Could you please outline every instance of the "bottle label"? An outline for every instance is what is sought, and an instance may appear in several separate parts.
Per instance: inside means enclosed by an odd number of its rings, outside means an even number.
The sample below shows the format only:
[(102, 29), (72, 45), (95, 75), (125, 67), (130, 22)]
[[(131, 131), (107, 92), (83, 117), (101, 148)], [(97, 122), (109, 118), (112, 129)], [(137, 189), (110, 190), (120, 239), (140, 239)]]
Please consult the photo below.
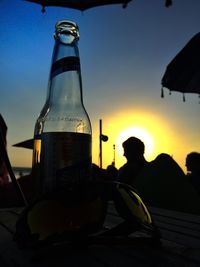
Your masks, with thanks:
[(91, 160), (91, 135), (87, 134), (80, 133), (58, 132), (48, 132), (42, 134), (41, 161), (41, 165), (42, 169), (43, 177), (41, 177), (42, 181), (42, 192), (44, 193), (51, 192), (55, 190), (62, 190), (71, 184), (77, 183), (81, 183), (88, 180), (90, 178)]
[(58, 60), (52, 64), (51, 73), (51, 79), (57, 75), (63, 73), (63, 72), (72, 71), (80, 71), (80, 61), (79, 57), (71, 56), (69, 57), (64, 57)]

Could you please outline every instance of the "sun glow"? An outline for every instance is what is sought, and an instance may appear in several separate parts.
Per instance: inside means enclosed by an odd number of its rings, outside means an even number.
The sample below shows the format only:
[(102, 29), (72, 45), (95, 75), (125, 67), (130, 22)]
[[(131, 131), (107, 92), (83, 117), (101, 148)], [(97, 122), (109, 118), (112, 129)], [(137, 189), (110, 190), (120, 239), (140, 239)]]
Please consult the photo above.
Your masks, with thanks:
[(123, 151), (122, 144), (125, 140), (132, 136), (136, 137), (140, 139), (144, 142), (145, 148), (145, 156), (149, 157), (150, 156), (151, 156), (154, 149), (154, 142), (151, 136), (148, 132), (147, 130), (137, 127), (131, 127), (122, 131), (119, 135), (116, 141), (116, 144), (118, 148), (120, 156), (121, 155), (123, 155)]
[[(131, 136), (135, 136), (143, 141), (145, 145), (145, 152), (144, 157), (149, 161), (153, 160), (160, 153), (164, 152), (173, 155), (175, 151), (174, 150), (177, 144), (177, 140), (182, 142), (179, 135), (179, 140), (174, 133), (171, 121), (170, 124), (165, 118), (155, 114), (139, 110), (127, 110), (129, 111), (112, 114), (102, 120), (103, 126), (103, 133), (109, 137), (108, 142), (102, 143), (103, 151), (103, 167), (106, 168), (113, 160), (115, 157), (115, 163), (118, 168), (123, 165), (126, 161), (126, 159), (123, 155), (123, 150), (122, 143)], [(98, 159), (99, 151), (98, 141), (99, 139), (99, 131), (97, 121), (93, 133), (93, 162), (99, 164), (99, 157)], [(115, 145), (115, 151), (113, 151), (113, 145)]]

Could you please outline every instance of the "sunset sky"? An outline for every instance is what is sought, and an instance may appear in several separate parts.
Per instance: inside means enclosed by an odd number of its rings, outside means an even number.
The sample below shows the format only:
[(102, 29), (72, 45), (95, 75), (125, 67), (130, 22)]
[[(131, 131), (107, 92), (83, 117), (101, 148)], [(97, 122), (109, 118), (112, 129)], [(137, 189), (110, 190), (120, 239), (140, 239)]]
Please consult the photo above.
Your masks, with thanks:
[(91, 120), (93, 132), (93, 162), (99, 165), (99, 118), (103, 123), (103, 133), (109, 136), (109, 141), (103, 144), (103, 167), (106, 168), (113, 160), (113, 144), (116, 144), (116, 166), (119, 167), (125, 163), (121, 146), (122, 142), (130, 136), (134, 135), (142, 139), (146, 146), (145, 156), (148, 161), (153, 160), (161, 152), (170, 153), (185, 172), (185, 156), (192, 151), (200, 151), (200, 100), (196, 94), (186, 94), (186, 102), (182, 102), (182, 93), (174, 92), (170, 95), (168, 90), (164, 89), (165, 97), (161, 99), (161, 80), (167, 65), (172, 59), (195, 34), (200, 31), (200, 0), (174, 0), (172, 7), (166, 8), (164, 0), (133, 0), (125, 10), (119, 5), (99, 7), (90, 9), (82, 13), (76, 10), (54, 7), (46, 8), (46, 13), (41, 13), (41, 6), (21, 0), (0, 0), (0, 112), (3, 116), (8, 126), (8, 153), (13, 166), (31, 166), (32, 158), (32, 151), (27, 149), (11, 147), (16, 143), (33, 137), (34, 126), (36, 119), (44, 104), (46, 98), (48, 78), (54, 42), (53, 35), (56, 21), (64, 19), (74, 20), (79, 26), (80, 32), (79, 50), (80, 54), (83, 86), (83, 98), (85, 106)]

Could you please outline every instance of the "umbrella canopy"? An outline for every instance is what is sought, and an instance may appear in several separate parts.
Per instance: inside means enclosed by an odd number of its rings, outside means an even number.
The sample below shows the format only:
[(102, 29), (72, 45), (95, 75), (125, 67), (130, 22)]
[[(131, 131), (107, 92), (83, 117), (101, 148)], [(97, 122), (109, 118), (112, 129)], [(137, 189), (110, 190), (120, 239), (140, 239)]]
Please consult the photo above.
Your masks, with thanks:
[(162, 86), (167, 88), (171, 91), (177, 91), (183, 93), (183, 99), (185, 100), (184, 93), (195, 93), (200, 95), (200, 33), (197, 33), (183, 48), (174, 58), (168, 65), (165, 72), (161, 82)]
[(104, 5), (117, 4), (122, 4), (122, 6), (124, 9), (131, 0), (90, 0), (27, 0), (25, 1), (31, 2), (42, 5), (42, 11), (45, 12), (45, 7), (48, 6), (53, 6), (66, 7), (76, 9), (82, 11), (83, 11), (90, 8)]
[(33, 139), (30, 139), (23, 141), (19, 143), (12, 145), (15, 147), (20, 147), (29, 149), (33, 149), (34, 141)]
[[(80, 10), (81, 11), (91, 8), (104, 5), (117, 4), (122, 4), (122, 7), (125, 8), (129, 2), (133, 1), (131, 0), (88, 0), (24, 0), (30, 2), (31, 2), (42, 5), (42, 12), (45, 12), (45, 7), (48, 6), (53, 6), (66, 7)], [(165, 6), (168, 7), (172, 5), (172, 0), (165, 0)]]

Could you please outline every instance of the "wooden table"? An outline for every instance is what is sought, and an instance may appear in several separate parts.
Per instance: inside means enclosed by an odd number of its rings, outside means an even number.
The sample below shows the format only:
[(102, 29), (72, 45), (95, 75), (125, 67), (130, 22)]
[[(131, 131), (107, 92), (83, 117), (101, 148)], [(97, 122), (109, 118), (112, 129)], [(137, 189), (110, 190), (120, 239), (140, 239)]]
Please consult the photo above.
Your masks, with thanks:
[[(128, 240), (117, 239), (109, 240), (99, 240), (95, 243), (73, 248), (65, 245), (33, 250), (27, 249), (20, 249), (13, 239), (13, 235), (15, 231), (15, 224), (23, 208), (0, 209), (0, 267), (53, 267), (72, 266), (111, 267), (148, 266), (157, 267), (179, 267), (190, 266), (188, 267), (200, 266), (200, 216), (185, 214), (153, 208), (152, 209), (153, 216), (162, 234), (162, 247), (154, 246), (148, 242), (139, 241), (141, 237), (140, 233), (136, 233)], [(108, 213), (105, 224), (107, 226), (111, 226), (119, 222), (120, 220), (112, 203), (110, 203)]]

